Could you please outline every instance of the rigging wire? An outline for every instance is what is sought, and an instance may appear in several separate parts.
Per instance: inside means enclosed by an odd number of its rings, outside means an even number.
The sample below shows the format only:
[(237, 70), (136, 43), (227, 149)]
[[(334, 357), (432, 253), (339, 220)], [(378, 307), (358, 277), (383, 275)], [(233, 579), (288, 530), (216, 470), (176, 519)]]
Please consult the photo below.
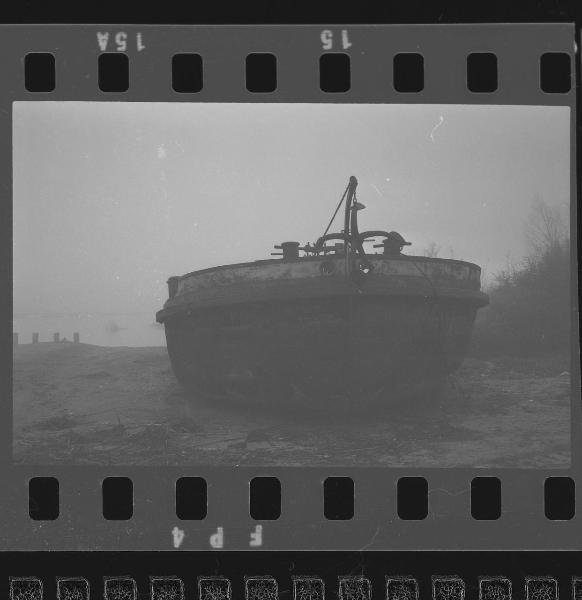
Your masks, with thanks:
[(322, 236), (320, 237), (324, 237), (328, 232), (342, 204), (343, 203), (346, 196), (349, 188), (349, 183), (343, 194), (337, 207), (336, 208), (334, 213), (329, 223)]

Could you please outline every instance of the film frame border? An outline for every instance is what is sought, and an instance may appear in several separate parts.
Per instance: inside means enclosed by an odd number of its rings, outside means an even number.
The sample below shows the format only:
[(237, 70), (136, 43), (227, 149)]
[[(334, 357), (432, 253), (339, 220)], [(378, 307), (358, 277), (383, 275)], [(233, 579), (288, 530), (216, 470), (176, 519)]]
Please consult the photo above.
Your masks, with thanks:
[[(254, 102), (293, 102), (568, 105), (571, 117), (571, 227), (576, 223), (575, 87), (565, 94), (546, 94), (539, 88), (539, 56), (546, 52), (568, 53), (574, 74), (574, 28), (571, 24), (505, 25), (390, 25), (230, 26), (26, 26), (2, 27), (2, 55), (12, 58), (2, 65), (4, 81), (9, 82), (3, 93), (1, 116), (4, 180), (11, 181), (12, 154), (10, 129), (11, 103), (20, 100)], [(181, 523), (187, 533), (184, 549), (208, 549), (208, 537), (224, 526), (226, 549), (249, 549), (248, 537), (257, 523), (248, 515), (248, 481), (254, 476), (266, 474), (278, 477), (283, 489), (282, 516), (278, 521), (265, 523), (264, 549), (430, 549), (437, 538), (448, 540), (439, 549), (579, 548), (581, 503), (578, 495), (576, 516), (566, 523), (543, 520), (543, 481), (551, 474), (579, 479), (581, 468), (580, 445), (580, 405), (572, 396), (572, 463), (570, 469), (421, 469), (253, 467), (221, 468), (13, 466), (12, 461), (11, 403), (5, 409), (3, 426), (11, 426), (3, 438), (1, 464), (7, 483), (1, 505), (8, 507), (10, 528), (3, 542), (7, 549), (41, 549), (49, 542), (53, 548), (120, 549), (172, 549), (170, 530), (179, 523), (173, 512), (173, 481), (185, 473), (205, 477), (213, 486), (206, 520), (198, 524)], [(135, 49), (128, 43), (125, 51), (130, 58), (130, 84), (126, 93), (99, 92), (96, 76), (99, 48), (96, 34), (105, 31), (126, 33), (126, 40), (136, 40)], [(351, 55), (351, 90), (333, 95), (319, 90), (317, 60), (326, 51), (322, 46), (322, 31), (349, 32), (350, 47), (340, 50)], [(113, 523), (101, 521), (99, 481), (109, 475), (126, 475), (132, 477), (140, 506), (131, 522)], [(507, 514), (497, 522), (475, 523), (468, 513), (466, 492), (472, 476), (497, 475), (502, 483)], [(430, 484), (430, 519), (418, 523), (395, 520), (394, 499), (396, 478), (406, 475), (424, 475)], [(26, 510), (26, 480), (44, 474), (59, 478), (63, 499), (61, 517), (53, 522), (31, 523)], [(321, 482), (332, 473), (352, 477), (356, 488), (356, 516), (349, 522), (336, 523), (323, 520)], [(169, 60), (176, 52), (191, 50), (210, 57), (216, 69), (206, 70), (203, 90), (191, 95), (172, 91)], [(391, 86), (390, 57), (414, 49), (427, 57), (423, 91), (409, 94), (397, 93)], [(467, 91), (464, 75), (467, 52), (495, 52), (500, 66), (498, 91), (484, 94)], [(278, 88), (265, 95), (246, 91), (244, 80), (244, 57), (259, 50), (277, 55)], [(23, 86), (23, 59), (30, 52), (53, 52), (56, 63), (56, 87), (51, 93), (27, 92)], [(11, 202), (4, 202), (1, 222), (8, 224), (2, 256), (11, 257)], [(572, 342), (572, 390), (579, 388), (578, 336), (574, 330)], [(11, 363), (12, 343), (7, 330), (2, 347), (2, 360)], [(11, 289), (11, 259), (3, 262), (4, 289)], [(11, 316), (11, 295), (4, 293), (0, 301), (3, 314)], [(213, 507), (227, 499), (230, 505), (223, 518)], [(577, 283), (573, 268), (572, 295), (575, 304)], [(5, 397), (11, 397), (11, 380), (5, 381)], [(451, 536), (450, 524), (465, 528)], [(533, 535), (531, 526), (537, 526), (539, 535)], [(81, 508), (88, 520), (74, 511)], [(137, 46), (139, 32), (144, 49)], [(158, 510), (143, 511), (145, 504)]]

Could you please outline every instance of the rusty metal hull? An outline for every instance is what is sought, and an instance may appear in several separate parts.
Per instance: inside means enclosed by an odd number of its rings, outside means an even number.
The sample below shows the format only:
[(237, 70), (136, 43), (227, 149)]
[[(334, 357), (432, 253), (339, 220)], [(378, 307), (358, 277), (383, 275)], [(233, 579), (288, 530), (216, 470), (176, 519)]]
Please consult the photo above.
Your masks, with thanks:
[(364, 397), (425, 381), (437, 381), (458, 367), (466, 353), (477, 309), (487, 303), (487, 297), (479, 291), (480, 268), (470, 263), (420, 258), (390, 259), (374, 256), (369, 257), (375, 267), (371, 274), (353, 281), (345, 277), (345, 262), (342, 257), (306, 259), (286, 264), (279, 261), (263, 261), (196, 272), (180, 278), (174, 295), (156, 317), (165, 324), (168, 351), (176, 377), (187, 387), (212, 394), (232, 393), (279, 402), (299, 393), (314, 400), (344, 395)]

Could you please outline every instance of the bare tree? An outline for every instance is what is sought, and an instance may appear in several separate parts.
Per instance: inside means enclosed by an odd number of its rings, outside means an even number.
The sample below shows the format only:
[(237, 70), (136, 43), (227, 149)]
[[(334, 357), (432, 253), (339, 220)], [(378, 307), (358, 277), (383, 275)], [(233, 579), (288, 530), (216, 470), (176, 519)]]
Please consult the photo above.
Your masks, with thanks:
[(423, 250), (423, 256), (433, 258), (437, 258), (440, 251), (440, 246), (438, 246), (434, 241), (429, 243), (427, 247)]
[(538, 255), (561, 247), (564, 242), (568, 237), (567, 228), (562, 214), (558, 206), (548, 206), (540, 195), (536, 194), (530, 214), (525, 226), (525, 236), (527, 242), (534, 254)]

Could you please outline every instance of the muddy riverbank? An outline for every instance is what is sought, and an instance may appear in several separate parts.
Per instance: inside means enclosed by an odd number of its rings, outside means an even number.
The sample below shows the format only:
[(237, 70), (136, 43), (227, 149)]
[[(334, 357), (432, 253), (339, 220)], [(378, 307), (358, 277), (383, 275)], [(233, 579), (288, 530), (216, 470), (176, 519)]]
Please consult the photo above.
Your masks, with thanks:
[(570, 454), (570, 380), (567, 365), (552, 359), (469, 359), (449, 381), (442, 397), (393, 406), (385, 405), (372, 409), (354, 407), (351, 413), (296, 410), (272, 410), (187, 397), (174, 378), (165, 347), (138, 348), (104, 347), (63, 342), (16, 346), (14, 350), (13, 394), (14, 416), (14, 458), (17, 463), (31, 464), (170, 465), (217, 465), (475, 467), (567, 467)]

